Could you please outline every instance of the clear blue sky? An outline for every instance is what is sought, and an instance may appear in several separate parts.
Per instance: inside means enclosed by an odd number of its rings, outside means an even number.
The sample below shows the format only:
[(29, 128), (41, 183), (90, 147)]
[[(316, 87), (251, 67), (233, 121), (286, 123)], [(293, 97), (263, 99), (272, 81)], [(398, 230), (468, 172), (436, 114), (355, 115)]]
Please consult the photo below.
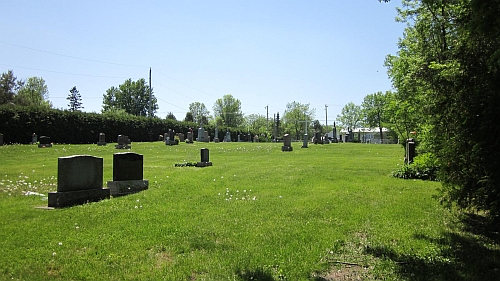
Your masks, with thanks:
[(375, 0), (323, 1), (127, 1), (52, 1), (15, 0), (3, 3), (0, 23), (0, 73), (12, 69), (18, 78), (23, 79), (33, 76), (45, 78), (51, 100), (55, 108), (68, 108), (66, 98), (71, 87), (76, 86), (82, 95), (84, 111), (100, 112), (104, 92), (112, 86), (117, 86), (127, 79), (147, 78), (152, 67), (152, 83), (159, 107), (158, 115), (164, 117), (170, 110), (179, 119), (183, 119), (191, 102), (203, 102), (213, 114), (212, 108), (216, 99), (228, 93), (240, 100), (244, 114), (266, 114), (265, 106), (269, 105), (269, 117), (278, 112), (283, 113), (288, 102), (309, 103), (316, 111), (316, 118), (325, 124), (325, 104), (328, 104), (328, 123), (333, 122), (345, 104), (351, 102), (360, 105), (365, 95), (393, 88), (383, 65), (386, 54), (396, 54), (398, 38), (402, 36), (404, 25), (395, 22), (396, 8), (402, 1), (392, 1), (386, 5)]

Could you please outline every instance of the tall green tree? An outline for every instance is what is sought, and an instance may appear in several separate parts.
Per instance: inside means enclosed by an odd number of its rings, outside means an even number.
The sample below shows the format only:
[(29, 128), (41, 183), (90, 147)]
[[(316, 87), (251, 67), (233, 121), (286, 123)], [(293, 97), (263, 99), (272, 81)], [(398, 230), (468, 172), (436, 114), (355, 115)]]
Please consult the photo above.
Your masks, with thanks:
[(205, 103), (196, 102), (194, 102), (189, 105), (189, 112), (191, 112), (193, 119), (194, 122), (201, 126), (204, 124), (208, 124), (208, 122), (210, 115), (210, 110), (209, 112), (204, 104)]
[(25, 84), (22, 80), (17, 80), (17, 78), (14, 74), (12, 70), (8, 70), (8, 71), (3, 73), (0, 77), (0, 104), (4, 104), (13, 103), (14, 101), (15, 96), (20, 88)]
[[(150, 103), (151, 103), (151, 115), (154, 115), (158, 109), (157, 100), (152, 91), (150, 96), (150, 89), (145, 80), (142, 78), (136, 81), (129, 79), (117, 87), (110, 87), (103, 96), (103, 107), (102, 111), (104, 112), (111, 109), (124, 109), (127, 113), (138, 116), (147, 116), (149, 111)], [(151, 101), (150, 100), (151, 95)]]
[(186, 122), (194, 122), (194, 118), (192, 113), (189, 111), (187, 112), (186, 113), (184, 120)]
[(29, 77), (26, 81), (19, 89), (14, 99), (17, 105), (29, 106), (33, 106), (52, 107), (52, 103), (48, 100), (49, 96), (49, 91), (44, 79), (40, 77)]
[(399, 102), (405, 101), (411, 103), (416, 115), (422, 117), (418, 126), (421, 131), (428, 132), (428, 149), (433, 152), (439, 161), (442, 197), (443, 202), (456, 203), (459, 207), (478, 209), (498, 218), (500, 214), (500, 175), (497, 171), (500, 163), (500, 150), (496, 149), (500, 143), (500, 127), (496, 125), (500, 119), (500, 96), (497, 91), (500, 87), (500, 22), (498, 18), (500, 11), (500, 0), (423, 0), (421, 1), (403, 1), (403, 8), (399, 13), (399, 19), (407, 24), (403, 38), (399, 42), (399, 50), (396, 55), (388, 57), (386, 61), (393, 84), (397, 90)]
[(267, 132), (267, 121), (266, 117), (260, 114), (249, 114), (251, 115), (246, 115), (244, 118), (244, 127), (248, 128), (251, 132), (262, 134), (266, 134)]
[(380, 137), (383, 141), (383, 123), (387, 123), (387, 116), (386, 112), (387, 106), (387, 99), (386, 95), (381, 92), (377, 92), (377, 93), (366, 95), (362, 103), (362, 110), (364, 117), (364, 123), (368, 126), (372, 128), (379, 127)]
[(315, 109), (311, 109), (309, 104), (303, 104), (293, 101), (295, 102), (287, 103), (283, 118), (284, 128), (285, 132), (292, 133), (296, 140), (302, 139), (303, 134), (305, 134), (305, 125), (309, 128), (313, 121), (315, 117)]
[(215, 117), (221, 117), (220, 118), (225, 126), (230, 127), (240, 127), (243, 123), (243, 114), (241, 110), (241, 102), (230, 94), (222, 96), (224, 98), (217, 99), (213, 107)]
[(73, 86), (69, 91), (68, 97), (66, 98), (69, 102), (68, 106), (70, 111), (79, 111), (84, 108), (82, 105), (82, 99), (80, 94), (76, 87), (77, 86)]
[(363, 119), (363, 113), (361, 107), (362, 106), (356, 105), (352, 102), (347, 103), (342, 109), (341, 114), (337, 115), (337, 120), (340, 124), (341, 126), (346, 128), (355, 129), (361, 126), (361, 122)]

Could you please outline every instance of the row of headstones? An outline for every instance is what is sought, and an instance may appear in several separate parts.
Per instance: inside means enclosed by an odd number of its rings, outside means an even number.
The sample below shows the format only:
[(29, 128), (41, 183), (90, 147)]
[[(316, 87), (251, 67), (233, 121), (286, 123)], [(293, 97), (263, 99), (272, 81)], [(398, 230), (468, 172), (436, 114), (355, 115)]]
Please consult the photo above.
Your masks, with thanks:
[(58, 158), (58, 175), (57, 192), (50, 192), (48, 196), (48, 207), (58, 208), (71, 206), (108, 199), (111, 195), (115, 197), (134, 193), (148, 189), (148, 180), (143, 180), (143, 155), (130, 152), (124, 153), (115, 153), (113, 156), (113, 181), (107, 181), (107, 188), (103, 188), (103, 158), (87, 155), (77, 155)]

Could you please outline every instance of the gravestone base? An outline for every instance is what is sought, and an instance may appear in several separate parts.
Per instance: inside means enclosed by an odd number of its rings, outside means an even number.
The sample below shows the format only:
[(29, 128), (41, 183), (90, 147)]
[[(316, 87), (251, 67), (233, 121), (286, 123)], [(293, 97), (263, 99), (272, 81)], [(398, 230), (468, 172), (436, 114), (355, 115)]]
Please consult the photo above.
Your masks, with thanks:
[(46, 144), (38, 144), (38, 148), (45, 148), (52, 147), (52, 144), (50, 143)]
[(110, 198), (110, 190), (106, 188), (101, 189), (94, 189), (73, 191), (59, 192), (49, 192), (48, 197), (48, 207), (58, 208), (62, 208), (67, 207), (84, 204), (90, 202), (97, 202), (101, 200)]
[(193, 142), (193, 140), (191, 140), (187, 139), (185, 142), (185, 143), (192, 144)]
[(131, 149), (131, 146), (127, 144), (117, 144), (119, 145), (115, 145), (115, 149)]
[(338, 139), (337, 138), (333, 138), (331, 142), (334, 143), (338, 143)]
[(110, 191), (110, 194), (115, 197), (120, 196), (122, 196), (139, 192), (148, 189), (149, 184), (148, 180), (128, 180), (126, 181), (109, 181), (108, 180), (107, 185)]
[(212, 162), (198, 162), (196, 165), (196, 167), (203, 167), (212, 166)]
[(172, 140), (168, 139), (165, 141), (166, 145), (172, 145), (170, 146), (174, 145), (178, 145), (179, 143), (179, 141), (177, 140)]
[(213, 141), (216, 143), (219, 143), (219, 138), (215, 137)]
[(328, 139), (324, 139), (323, 142), (323, 144), (329, 144), (330, 143)]
[(293, 147), (289, 146), (282, 146), (282, 151), (293, 151)]
[(104, 146), (108, 143), (104, 142), (98, 142), (97, 145), (100, 146)]

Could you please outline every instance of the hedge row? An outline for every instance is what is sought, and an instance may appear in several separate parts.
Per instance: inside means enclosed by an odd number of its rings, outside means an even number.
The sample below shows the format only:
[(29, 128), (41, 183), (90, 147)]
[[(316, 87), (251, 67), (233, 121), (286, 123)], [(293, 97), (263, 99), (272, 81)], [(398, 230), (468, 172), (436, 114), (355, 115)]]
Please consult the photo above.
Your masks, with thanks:
[[(4, 143), (16, 143), (25, 144), (31, 142), (31, 136), (34, 132), (39, 136), (47, 136), (51, 138), (51, 142), (56, 143), (76, 144), (97, 143), (99, 134), (105, 133), (107, 142), (116, 142), (118, 135), (127, 135), (134, 142), (158, 141), (158, 135), (166, 133), (171, 128), (177, 133), (181, 132), (186, 135), (190, 128), (193, 128), (194, 138), (197, 138), (196, 124), (192, 122), (181, 122), (169, 119), (151, 118), (128, 115), (119, 115), (91, 113), (33, 107), (24, 107), (5, 105), (0, 107), (0, 131), (4, 136)], [(219, 138), (222, 140), (226, 132), (226, 128), (219, 128)], [(205, 127), (213, 139), (214, 135), (214, 128), (210, 126)], [(231, 137), (233, 141), (237, 139), (237, 131), (231, 131)]]

